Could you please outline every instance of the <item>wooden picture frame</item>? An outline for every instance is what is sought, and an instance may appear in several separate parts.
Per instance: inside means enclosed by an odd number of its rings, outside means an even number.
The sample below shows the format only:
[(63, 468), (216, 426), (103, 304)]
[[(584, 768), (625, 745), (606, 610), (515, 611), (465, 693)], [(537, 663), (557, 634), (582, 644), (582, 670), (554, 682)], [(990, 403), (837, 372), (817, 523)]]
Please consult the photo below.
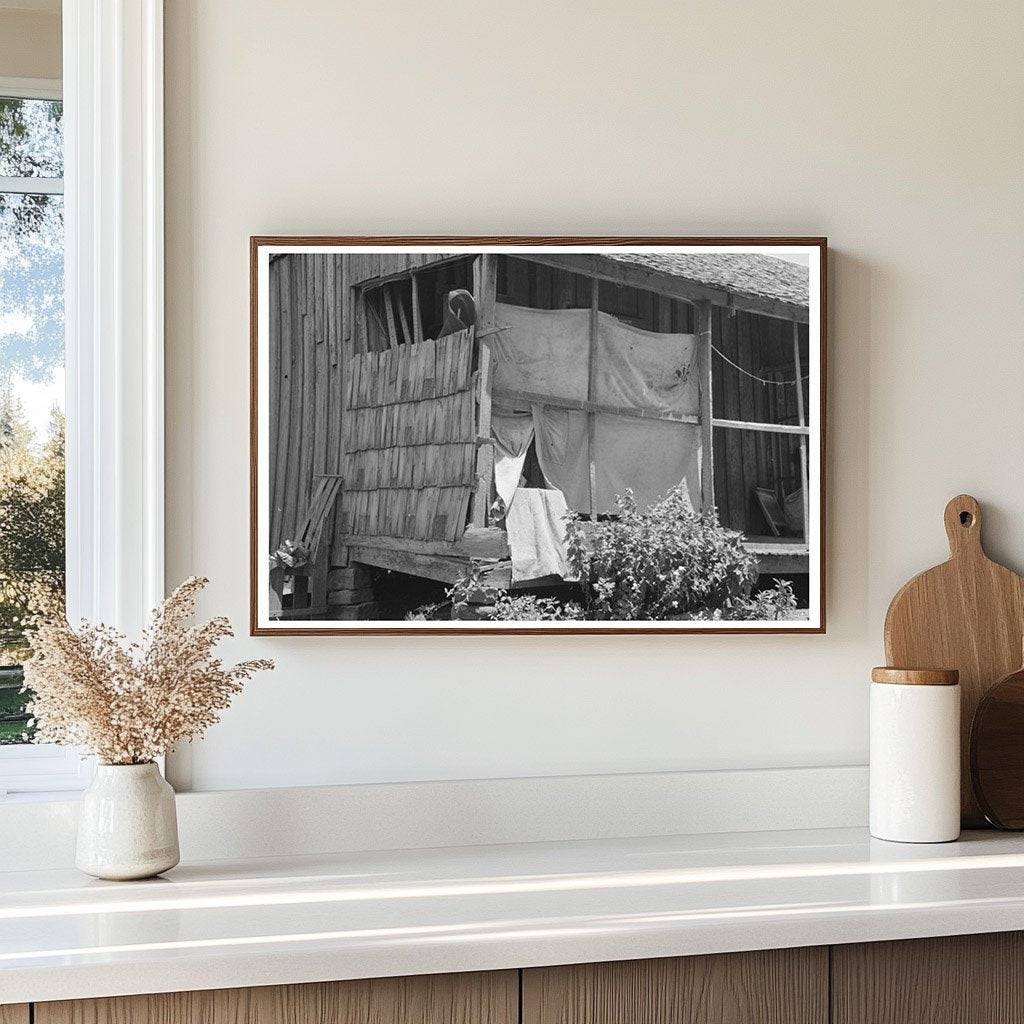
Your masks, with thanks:
[[(253, 236), (250, 240), (250, 627), (253, 636), (768, 633), (825, 633), (827, 240), (821, 237)], [(756, 561), (761, 581), (776, 573), (806, 591), (805, 605), (782, 619), (491, 621), (487, 604), (470, 619), (360, 618), (382, 613), (381, 581), (450, 582), (460, 566), (485, 566), (487, 582), (514, 588), (507, 533), (501, 550), (501, 517), (511, 509), (495, 494), (495, 452), (502, 468), (508, 456), (493, 425), (511, 410), (521, 416), (559, 415), (585, 427), (589, 479), (574, 477), (576, 513), (595, 524), (612, 518), (597, 426), (627, 419), (641, 431), (677, 422), (696, 452), (681, 483), (698, 509), (712, 508)], [(681, 413), (642, 401), (609, 403), (595, 384), (595, 338), (618, 329), (691, 346), (684, 382), (700, 406)], [(538, 323), (590, 323), (588, 370), (576, 396), (503, 386), (500, 369), (509, 365), (500, 338), (534, 336), (502, 322), (499, 314), (544, 315)], [(570, 486), (552, 482), (538, 424), (531, 445), (542, 483), (515, 478), (513, 496), (531, 491), (530, 500), (572, 497)]]

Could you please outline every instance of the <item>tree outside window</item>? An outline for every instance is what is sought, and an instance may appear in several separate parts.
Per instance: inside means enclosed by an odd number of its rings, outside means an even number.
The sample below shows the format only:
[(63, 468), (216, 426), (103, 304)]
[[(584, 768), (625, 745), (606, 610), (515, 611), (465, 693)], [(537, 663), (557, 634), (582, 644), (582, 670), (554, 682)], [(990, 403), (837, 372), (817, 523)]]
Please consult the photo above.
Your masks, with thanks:
[(22, 743), (31, 738), (31, 724), (25, 712), (20, 665), (30, 653), (25, 628), (34, 615), (63, 612), (65, 557), (63, 271), (63, 153), (62, 108), (60, 101), (0, 97), (0, 744)]

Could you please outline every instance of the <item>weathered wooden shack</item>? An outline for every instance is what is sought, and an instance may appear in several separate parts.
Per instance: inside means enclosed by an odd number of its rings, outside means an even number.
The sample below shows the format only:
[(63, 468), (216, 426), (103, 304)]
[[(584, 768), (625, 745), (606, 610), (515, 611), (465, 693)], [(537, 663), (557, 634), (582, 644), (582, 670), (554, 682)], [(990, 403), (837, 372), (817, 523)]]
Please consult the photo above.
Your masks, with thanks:
[[(690, 481), (702, 507), (716, 506), (723, 523), (742, 533), (767, 573), (807, 572), (809, 295), (806, 268), (756, 254), (614, 252), (606, 254), (543, 251), (501, 254), (361, 252), (275, 254), (270, 263), (270, 555), (300, 533), (324, 478), (340, 478), (305, 587), (287, 600), (282, 616), (351, 617), (372, 613), (361, 567), (378, 567), (445, 582), (463, 576), (473, 557), (490, 559), (495, 583), (510, 585), (507, 545), (493, 518), (494, 478), (493, 404), (566, 408), (593, 421), (608, 416), (679, 422), (699, 426), (699, 481)], [(589, 310), (592, 337), (602, 314), (652, 334), (691, 336), (699, 406), (691, 415), (673, 416), (639, 405), (602, 405), (591, 386), (586, 396), (495, 391), (491, 353), (504, 328), (497, 311), (510, 306), (538, 310)], [(448, 295), (461, 288), (475, 297), (476, 321), (471, 327), (445, 321)]]

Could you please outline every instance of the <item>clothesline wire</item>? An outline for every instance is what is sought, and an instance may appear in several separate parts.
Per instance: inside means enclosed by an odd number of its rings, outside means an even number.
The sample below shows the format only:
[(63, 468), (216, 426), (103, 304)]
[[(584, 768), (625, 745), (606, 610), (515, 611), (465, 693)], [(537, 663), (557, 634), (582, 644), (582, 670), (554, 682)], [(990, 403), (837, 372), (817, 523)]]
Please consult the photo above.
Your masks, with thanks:
[[(722, 359), (733, 367), (742, 374), (764, 385), (770, 385), (783, 386), (794, 385), (798, 383), (797, 379), (785, 380), (770, 380), (759, 376), (747, 370), (733, 361), (718, 348), (712, 344), (712, 350)], [(809, 374), (799, 378), (800, 382), (805, 382), (809, 380)]]

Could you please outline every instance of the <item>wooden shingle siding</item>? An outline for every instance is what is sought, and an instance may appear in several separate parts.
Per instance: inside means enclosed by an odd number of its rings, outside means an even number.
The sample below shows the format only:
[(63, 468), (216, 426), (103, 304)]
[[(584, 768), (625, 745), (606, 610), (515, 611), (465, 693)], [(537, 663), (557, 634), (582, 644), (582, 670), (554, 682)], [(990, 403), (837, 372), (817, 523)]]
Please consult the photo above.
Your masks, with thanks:
[(344, 444), (346, 454), (340, 528), (341, 535), (455, 542), (464, 532), (471, 489), (475, 481), (475, 404), (472, 389), (473, 330), (386, 350), (357, 353), (348, 360), (344, 396), (346, 406)]
[[(469, 390), (431, 400), (417, 400), (349, 410), (350, 429), (347, 435), (346, 448), (350, 455), (379, 449), (390, 450), (397, 447), (428, 446), (466, 442), (472, 444), (473, 416), (473, 399)], [(355, 475), (346, 474), (346, 484), (349, 488), (360, 486)]]

